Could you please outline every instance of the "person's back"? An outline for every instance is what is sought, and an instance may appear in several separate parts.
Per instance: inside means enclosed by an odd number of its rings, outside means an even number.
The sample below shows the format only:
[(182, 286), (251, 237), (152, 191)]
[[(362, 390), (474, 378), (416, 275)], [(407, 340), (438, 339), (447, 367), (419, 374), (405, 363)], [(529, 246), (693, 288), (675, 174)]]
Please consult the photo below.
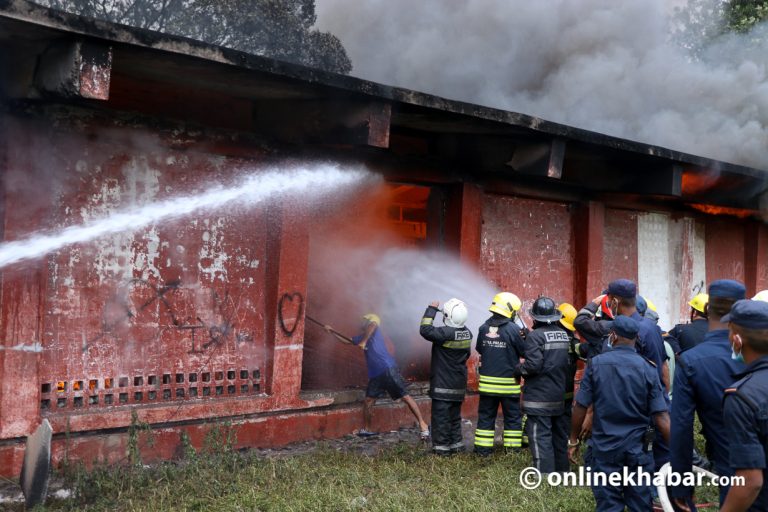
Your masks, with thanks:
[[(744, 365), (732, 359), (727, 330), (716, 330), (708, 332), (702, 343), (682, 353), (678, 361), (677, 371), (684, 373), (693, 393), (696, 409), (706, 441), (706, 455), (714, 464), (715, 471), (719, 474), (732, 474), (728, 464), (728, 442), (723, 415), (723, 392), (733, 381), (733, 376), (744, 369)], [(673, 409), (682, 402), (683, 396), (674, 404)], [(676, 433), (673, 429), (673, 440)]]
[(599, 458), (608, 457), (622, 457), (624, 453), (638, 453), (645, 433), (650, 423), (651, 416), (654, 411), (649, 408), (649, 389), (660, 385), (655, 368), (631, 347), (620, 346), (593, 358), (591, 367), (586, 370), (591, 380), (594, 409), (592, 440), (593, 455)]
[[(701, 344), (683, 352), (679, 356), (674, 385), (675, 398), (672, 404), (671, 421), (672, 426), (671, 467), (673, 473), (689, 472), (693, 463), (694, 437), (694, 411), (698, 412), (706, 444), (706, 455), (714, 466), (714, 471), (721, 475), (731, 475), (732, 470), (728, 462), (730, 452), (728, 434), (723, 415), (723, 392), (733, 380), (733, 375), (743, 369), (744, 365), (732, 359), (727, 327), (720, 319), (728, 313), (735, 302), (745, 296), (745, 284), (732, 280), (716, 280), (709, 285), (708, 321), (710, 329)], [(693, 496), (693, 487), (687, 484), (668, 487), (669, 496), (680, 506)], [(723, 484), (720, 488), (720, 502), (722, 505), (729, 487)]]
[[(381, 326), (377, 326), (375, 330), (368, 340), (365, 345), (364, 350), (368, 373), (368, 378), (372, 379), (384, 373), (390, 368), (396, 367), (396, 363), (394, 358), (390, 353), (387, 346)], [(364, 335), (359, 335), (352, 338), (354, 345), (359, 343)]]
[(677, 340), (681, 353), (691, 349), (702, 342), (708, 331), (708, 321), (704, 318), (698, 318), (687, 324), (677, 324), (668, 334)]
[[(617, 315), (610, 336), (612, 349), (593, 358), (584, 375), (574, 403), (572, 427), (569, 442), (569, 456), (573, 462), (580, 444), (578, 439), (587, 409), (593, 406), (594, 418), (589, 443), (591, 450), (583, 462), (595, 472), (610, 474), (640, 467), (649, 475), (654, 471), (654, 455), (649, 449), (654, 437), (650, 427), (652, 423), (665, 441), (669, 440), (669, 419), (663, 390), (656, 371), (652, 364), (637, 353), (634, 345), (639, 329), (638, 322), (626, 315)], [(652, 510), (651, 486), (646, 482), (639, 481), (635, 483), (593, 482), (592, 487), (596, 502), (596, 510)]]
[(631, 317), (639, 323), (639, 331), (636, 346), (637, 352), (646, 359), (654, 363), (660, 381), (664, 384), (664, 364), (667, 359), (666, 351), (664, 347), (664, 341), (657, 324), (650, 319), (641, 316), (636, 311)]
[(521, 408), (528, 415), (526, 428), (534, 466), (543, 473), (568, 471), (567, 446), (568, 431), (559, 420), (565, 414), (564, 397), (569, 370), (569, 355), (570, 339), (564, 328), (559, 325), (562, 315), (551, 298), (539, 297), (534, 303), (529, 313), (534, 321), (534, 328), (526, 337), (524, 344), (524, 362), (515, 368), (515, 376), (524, 378)]
[[(487, 377), (509, 379), (514, 379), (514, 369), (517, 365), (522, 354), (523, 346), (523, 341), (515, 324), (505, 317), (495, 316), (486, 321), (479, 329), (477, 343), (477, 350), (481, 357), (481, 365), (479, 369), (479, 392), (484, 393), (483, 386), (487, 387), (486, 392), (494, 394), (493, 388), (499, 385), (500, 381), (492, 379), (483, 379)], [(502, 390), (505, 395), (511, 393), (519, 395), (519, 385), (515, 385), (516, 390)], [(512, 384), (505, 381), (503, 385), (512, 385)]]
[(422, 318), (420, 329), (421, 336), (432, 343), (432, 351), (430, 385), (430, 396), (432, 400), (432, 433), (433, 451), (441, 456), (461, 452), (464, 448), (461, 425), (461, 405), (465, 397), (467, 378), (466, 360), (470, 357), (472, 333), (465, 325), (468, 313), (465, 303), (455, 298), (446, 302), (442, 309), (445, 325), (440, 327), (434, 325), (435, 316), (440, 311), (439, 302), (435, 301), (429, 305)]
[(522, 375), (525, 379), (524, 392), (522, 403), (523, 411), (530, 414), (560, 414), (563, 410), (563, 398), (569, 373), (570, 362), (569, 353), (570, 339), (565, 330), (556, 324), (539, 326), (530, 332), (526, 338), (525, 345), (525, 362), (519, 366)]
[(522, 444), (522, 420), (519, 401), (520, 395), (520, 384), (513, 374), (523, 351), (523, 342), (519, 328), (513, 321), (521, 305), (519, 298), (510, 292), (502, 292), (494, 297), (489, 309), (493, 314), (479, 329), (476, 348), (480, 358), (478, 390), (479, 394), (477, 425), (475, 432), (475, 452), (480, 455), (491, 455), (494, 445), (496, 420), (500, 405), (504, 416), (504, 445), (506, 449), (519, 449)]
[[(471, 346), (472, 334), (466, 327), (438, 326), (421, 324), (420, 333), (425, 339), (432, 342), (431, 361), (430, 396), (437, 399), (453, 401), (463, 401), (466, 389), (467, 375), (467, 368), (466, 363), (471, 353)], [(434, 314), (438, 311), (435, 307), (433, 312), (427, 311), (424, 318), (428, 320), (431, 314), (434, 319)]]
[(729, 464), (739, 481), (730, 488), (721, 510), (727, 512), (750, 510), (759, 511), (768, 510), (768, 413), (768, 327), (768, 303), (758, 300), (739, 300), (733, 306), (729, 313), (722, 318), (722, 323), (728, 323), (733, 358), (746, 364), (744, 371), (736, 376), (737, 381), (726, 389), (723, 401), (724, 414), (729, 440)]

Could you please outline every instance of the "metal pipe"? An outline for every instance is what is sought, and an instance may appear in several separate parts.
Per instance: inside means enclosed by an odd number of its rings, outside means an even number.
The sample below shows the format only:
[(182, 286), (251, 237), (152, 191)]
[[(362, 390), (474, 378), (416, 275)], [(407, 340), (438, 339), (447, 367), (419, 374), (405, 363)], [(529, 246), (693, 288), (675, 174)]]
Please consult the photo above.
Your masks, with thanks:
[[(329, 326), (328, 325), (327, 329), (333, 334), (342, 339), (346, 342), (352, 344), (352, 339), (339, 332)], [(305, 318), (311, 322), (322, 327), (326, 329), (326, 324), (323, 323), (313, 318), (308, 315), (305, 315)]]

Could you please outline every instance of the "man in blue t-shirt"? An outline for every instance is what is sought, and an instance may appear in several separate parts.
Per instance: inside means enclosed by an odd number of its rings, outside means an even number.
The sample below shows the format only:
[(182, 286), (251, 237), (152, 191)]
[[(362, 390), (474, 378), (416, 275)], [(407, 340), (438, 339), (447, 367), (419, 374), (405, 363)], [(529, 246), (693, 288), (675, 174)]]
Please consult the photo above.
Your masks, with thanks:
[[(364, 428), (358, 431), (358, 436), (367, 437), (376, 435), (371, 426), (373, 407), (377, 399), (388, 394), (394, 400), (402, 399), (409, 408), (418, 422), (421, 434), (421, 438), (426, 440), (429, 436), (429, 428), (422, 416), (417, 404), (408, 393), (407, 384), (400, 373), (393, 356), (389, 353), (381, 327), (381, 319), (373, 313), (364, 315), (360, 334), (351, 338), (351, 343), (364, 350), (369, 380), (364, 403)], [(326, 324), (325, 329), (344, 343), (350, 343), (348, 339), (340, 335)]]

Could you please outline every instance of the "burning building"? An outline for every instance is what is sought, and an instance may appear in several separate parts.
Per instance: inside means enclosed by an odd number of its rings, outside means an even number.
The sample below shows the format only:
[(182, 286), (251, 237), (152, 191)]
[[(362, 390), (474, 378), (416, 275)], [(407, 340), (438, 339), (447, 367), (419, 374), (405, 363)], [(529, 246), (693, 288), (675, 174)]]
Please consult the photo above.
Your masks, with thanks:
[[(173, 457), (183, 432), (198, 446), (214, 422), (225, 421), (235, 427), (239, 446), (267, 446), (346, 434), (360, 426), (364, 363), (359, 351), (337, 344), (305, 318), (310, 315), (352, 334), (360, 315), (375, 309), (381, 314), (404, 373), (417, 390), (428, 374), (428, 345), (418, 339), (419, 318), (428, 301), (458, 295), (468, 302), (478, 325), (494, 290), (511, 290), (529, 303), (541, 294), (582, 306), (615, 277), (631, 277), (658, 307), (664, 327), (687, 318), (687, 300), (715, 278), (742, 279), (752, 292), (768, 287), (768, 232), (760, 219), (768, 183), (766, 172), (573, 128), (529, 116), (459, 102), (245, 54), (189, 40), (54, 12), (22, 0), (0, 0), (1, 77), (0, 160), (3, 246), (113, 217), (132, 209), (220, 194), (248, 173), (258, 175), (276, 166), (364, 168), (379, 178), (354, 187), (280, 195), (246, 207), (238, 203), (172, 215), (61, 246), (3, 265), (0, 291), (0, 467), (3, 475), (18, 474), (26, 438), (45, 417), (53, 427), (53, 459), (120, 461), (125, 457), (129, 427), (137, 420), (153, 425), (155, 444), (142, 447), (148, 459)], [(376, 418), (379, 428), (394, 428), (412, 421), (404, 406), (384, 401)], [(470, 395), (464, 410), (471, 417), (477, 403)]]

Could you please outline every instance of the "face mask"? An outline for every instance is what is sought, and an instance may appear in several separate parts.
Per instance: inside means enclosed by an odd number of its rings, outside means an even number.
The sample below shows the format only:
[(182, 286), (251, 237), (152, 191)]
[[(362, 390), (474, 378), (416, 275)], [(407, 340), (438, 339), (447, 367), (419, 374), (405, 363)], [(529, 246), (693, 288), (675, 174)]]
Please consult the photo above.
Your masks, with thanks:
[(732, 345), (732, 352), (731, 356), (732, 360), (743, 363), (745, 362), (744, 359), (743, 355), (740, 351), (738, 354), (735, 351), (735, 349)]

